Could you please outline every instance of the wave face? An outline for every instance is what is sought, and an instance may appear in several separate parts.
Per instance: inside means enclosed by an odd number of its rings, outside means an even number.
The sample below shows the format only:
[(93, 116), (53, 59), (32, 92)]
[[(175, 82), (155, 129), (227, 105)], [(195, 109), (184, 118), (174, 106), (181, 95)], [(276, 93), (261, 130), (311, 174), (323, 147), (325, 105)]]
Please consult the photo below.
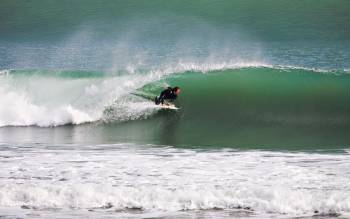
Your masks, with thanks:
[(176, 135), (174, 142), (192, 145), (198, 144), (217, 145), (283, 145), (287, 146), (306, 145), (325, 145), (341, 146), (349, 145), (350, 140), (346, 133), (350, 127), (350, 105), (348, 101), (350, 94), (349, 90), (350, 76), (345, 72), (326, 72), (295, 68), (250, 67), (250, 68), (230, 69), (210, 72), (205, 74), (193, 72), (179, 75), (166, 79), (169, 84), (183, 87), (183, 93), (179, 99), (178, 106), (182, 109), (177, 116), (173, 116), (173, 122), (169, 122), (169, 128), (174, 128)]
[[(70, 71), (6, 71), (0, 76), (1, 90), (1, 103), (0, 126), (40, 126), (44, 127), (71, 124), (97, 123), (115, 129), (114, 141), (119, 139), (173, 145), (205, 145), (250, 147), (256, 145), (295, 147), (309, 145), (340, 147), (348, 146), (350, 141), (347, 134), (350, 127), (350, 105), (347, 101), (350, 97), (350, 76), (344, 71), (326, 71), (289, 67), (246, 67), (241, 65), (221, 65), (207, 66), (188, 65), (161, 71), (147, 71), (135, 74), (125, 74), (121, 73), (113, 75), (100, 72)], [(149, 100), (133, 94), (137, 93), (154, 97), (166, 86), (181, 86), (182, 93), (175, 104), (182, 109), (178, 111), (163, 111)]]

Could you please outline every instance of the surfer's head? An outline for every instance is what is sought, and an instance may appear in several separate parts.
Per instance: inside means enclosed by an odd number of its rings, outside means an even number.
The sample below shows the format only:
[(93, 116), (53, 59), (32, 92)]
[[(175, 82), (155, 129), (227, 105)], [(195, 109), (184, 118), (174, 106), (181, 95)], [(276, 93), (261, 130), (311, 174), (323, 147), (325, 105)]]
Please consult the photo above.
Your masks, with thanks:
[(179, 87), (175, 87), (174, 86), (173, 91), (176, 95), (179, 95), (180, 91), (181, 91)]

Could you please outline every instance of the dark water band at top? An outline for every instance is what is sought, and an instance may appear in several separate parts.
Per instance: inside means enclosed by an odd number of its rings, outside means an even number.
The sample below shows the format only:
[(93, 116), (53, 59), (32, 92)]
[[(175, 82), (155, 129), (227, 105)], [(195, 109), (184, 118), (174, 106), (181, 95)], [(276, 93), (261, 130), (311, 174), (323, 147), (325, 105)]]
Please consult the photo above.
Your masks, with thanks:
[(34, 68), (39, 69), (96, 69), (106, 71), (112, 69), (142, 63), (142, 67), (157, 66), (166, 63), (187, 60), (201, 62), (258, 61), (275, 65), (288, 65), (342, 70), (349, 68), (350, 46), (350, 14), (350, 4), (345, 0), (310, 0), (294, 2), (274, 0), (253, 1), (239, 0), (220, 0), (216, 1), (202, 0), (189, 2), (184, 0), (169, 1), (155, 0), (140, 0), (136, 1), (112, 0), (92, 1), (94, 0), (58, 1), (49, 0), (45, 1), (29, 0), (24, 3), (19, 0), (2, 0), (0, 6), (0, 69)]
[[(175, 104), (182, 109), (178, 111), (162, 110), (152, 115), (134, 120), (120, 122), (112, 118), (99, 122), (82, 125), (64, 126), (53, 128), (40, 128), (30, 127), (24, 128), (6, 127), (1, 129), (1, 140), (15, 141), (17, 135), (28, 136), (29, 142), (37, 134), (49, 132), (48, 136), (56, 135), (55, 141), (68, 143), (100, 143), (127, 142), (192, 147), (221, 147), (244, 148), (273, 149), (295, 149), (308, 150), (325, 149), (329, 150), (346, 148), (350, 147), (350, 138), (348, 134), (350, 129), (350, 89), (348, 85), (350, 81), (350, 75), (345, 72), (319, 72), (303, 69), (286, 69), (259, 67), (231, 69), (203, 73), (195, 72), (188, 72), (170, 75), (159, 81), (174, 86), (182, 87), (182, 92)], [(150, 83), (137, 90), (156, 96), (161, 89), (158, 82)], [(61, 73), (61, 79), (70, 81), (80, 79), (74, 77), (74, 72)], [(90, 72), (86, 78), (104, 78), (103, 74)]]
[(154, 0), (149, 1), (145, 0), (137, 1), (111, 0), (95, 1), (89, 0), (65, 1), (40, 1), (32, 0), (24, 2), (16, 0), (6, 0), (0, 2), (0, 30), (1, 34), (0, 39), (27, 41), (33, 41), (47, 39), (58, 39), (79, 29), (92, 28), (100, 38), (108, 38), (124, 32), (130, 28), (138, 29), (141, 37), (159, 40), (166, 40), (200, 30), (204, 31), (201, 27), (215, 27), (220, 35), (239, 29), (245, 30), (251, 36), (269, 41), (288, 40), (348, 40), (350, 32), (348, 25), (350, 18), (348, 13), (350, 6), (346, 0), (318, 0), (291, 2), (274, 0), (254, 1), (239, 0), (235, 1), (224, 0), (214, 1), (205, 0), (188, 2), (183, 0), (170, 1)]

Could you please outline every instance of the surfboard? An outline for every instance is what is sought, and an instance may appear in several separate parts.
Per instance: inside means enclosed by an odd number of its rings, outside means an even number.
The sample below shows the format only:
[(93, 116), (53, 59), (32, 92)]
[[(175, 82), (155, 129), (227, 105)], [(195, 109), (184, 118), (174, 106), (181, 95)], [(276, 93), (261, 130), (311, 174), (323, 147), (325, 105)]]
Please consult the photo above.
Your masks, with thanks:
[(166, 104), (162, 105), (156, 105), (163, 109), (164, 109), (178, 110), (181, 109), (172, 104)]

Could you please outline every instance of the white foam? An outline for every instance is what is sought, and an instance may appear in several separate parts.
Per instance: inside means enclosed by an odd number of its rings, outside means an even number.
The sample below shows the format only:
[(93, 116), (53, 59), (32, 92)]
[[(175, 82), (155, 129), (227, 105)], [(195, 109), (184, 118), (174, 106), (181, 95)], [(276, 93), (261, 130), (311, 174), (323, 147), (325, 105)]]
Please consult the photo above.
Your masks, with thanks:
[(104, 115), (103, 120), (107, 122), (113, 122), (118, 121), (122, 122), (125, 121), (141, 119), (145, 119), (157, 112), (160, 109), (153, 102), (149, 101), (145, 102), (144, 100), (133, 101), (129, 100), (118, 100), (106, 109)]
[(38, 105), (32, 102), (26, 95), (7, 90), (3, 88), (0, 88), (0, 105), (2, 106), (0, 109), (0, 126), (26, 126), (30, 125), (47, 126), (53, 126), (67, 124), (77, 124), (94, 121), (94, 118), (87, 113), (75, 108), (70, 105), (64, 105), (53, 108)]
[(7, 69), (4, 70), (0, 70), (0, 76), (4, 75), (8, 75), (10, 72), (10, 70), (5, 70)]
[(205, 73), (212, 71), (224, 70), (229, 69), (235, 69), (251, 67), (268, 67), (273, 68), (273, 65), (270, 65), (263, 62), (251, 61), (232, 60), (226, 61), (222, 61), (220, 62), (208, 60), (198, 61), (188, 61), (180, 60), (178, 61), (173, 63), (169, 63), (163, 66), (158, 66), (153, 70), (152, 71), (156, 73), (157, 72), (161, 72), (162, 76), (167, 75), (174, 73), (183, 73), (189, 71), (193, 71)]
[[(0, 126), (24, 126), (35, 125), (44, 127), (68, 124), (79, 124), (96, 121), (103, 119), (104, 111), (107, 106), (115, 105), (116, 101), (136, 89), (152, 81), (158, 80), (161, 76), (159, 72), (152, 72), (148, 74), (136, 74), (99, 78), (67, 79), (41, 75), (27, 76), (23, 75), (17, 76), (11, 74), (7, 77), (0, 77), (0, 113)], [(142, 112), (148, 113), (146, 107), (151, 108), (150, 104), (138, 103), (137, 107), (134, 102), (123, 102), (123, 99), (117, 106), (123, 106), (126, 111), (120, 111), (117, 117), (124, 121), (133, 118), (137, 118), (143, 116)]]
[(109, 206), (113, 211), (127, 209), (141, 209), (146, 212), (170, 212), (183, 210), (228, 209), (246, 208), (258, 215), (266, 214), (296, 216), (308, 216), (318, 214), (350, 214), (349, 154), (334, 155), (316, 154), (264, 152), (243, 152), (224, 150), (205, 152), (180, 149), (140, 146), (130, 145), (104, 145), (93, 147), (84, 146), (66, 150), (57, 146), (55, 150), (39, 149), (12, 149), (0, 151), (0, 156), (6, 157), (6, 162), (1, 164), (0, 208), (18, 209), (22, 206), (39, 209), (102, 209)]

